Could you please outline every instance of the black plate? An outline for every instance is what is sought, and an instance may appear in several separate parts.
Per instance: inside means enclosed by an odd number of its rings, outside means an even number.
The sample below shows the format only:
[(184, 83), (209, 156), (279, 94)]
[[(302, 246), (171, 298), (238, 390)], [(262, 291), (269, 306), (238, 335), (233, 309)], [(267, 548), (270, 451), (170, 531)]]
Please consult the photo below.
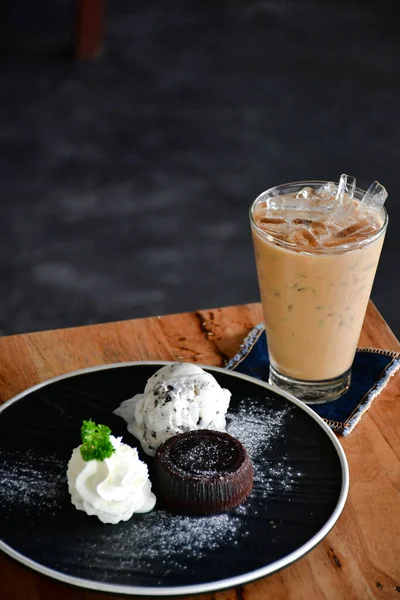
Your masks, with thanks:
[[(59, 377), (30, 389), (0, 407), (0, 549), (24, 564), (51, 577), (82, 587), (117, 593), (165, 596), (213, 591), (245, 583), (270, 574), (300, 558), (322, 540), (336, 522), (344, 506), (348, 489), (348, 468), (344, 453), (334, 434), (314, 412), (298, 400), (250, 377), (216, 368), (204, 367), (213, 374), (220, 384), (232, 391), (227, 430), (243, 442), (252, 458), (255, 474), (254, 489), (248, 502), (229, 513), (210, 517), (193, 517), (174, 515), (157, 507), (150, 513), (133, 516), (131, 520), (114, 525), (104, 525), (97, 518), (76, 510), (71, 504), (66, 481), (66, 467), (73, 448), (80, 444), (79, 433), (82, 420), (90, 418), (111, 427), (114, 434), (134, 447), (137, 441), (127, 432), (124, 421), (111, 412), (125, 399), (143, 390), (148, 377), (165, 363), (126, 363), (89, 369)], [(148, 464), (151, 472), (152, 460), (140, 451), (140, 455)]]

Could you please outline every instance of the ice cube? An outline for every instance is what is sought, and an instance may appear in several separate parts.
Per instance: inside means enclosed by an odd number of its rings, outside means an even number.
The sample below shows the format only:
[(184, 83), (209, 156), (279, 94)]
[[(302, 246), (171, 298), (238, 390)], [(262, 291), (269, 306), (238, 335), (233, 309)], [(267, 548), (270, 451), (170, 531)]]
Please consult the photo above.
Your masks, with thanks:
[(310, 246), (315, 247), (319, 246), (318, 240), (315, 236), (310, 230), (305, 227), (298, 227), (293, 229), (290, 233), (288, 237), (288, 241), (293, 244), (301, 246)]
[(354, 214), (353, 198), (356, 186), (356, 178), (346, 174), (342, 174), (339, 183), (335, 199), (335, 205), (330, 219), (340, 227), (344, 227), (350, 223)]
[[(343, 231), (336, 233), (330, 238), (324, 242), (324, 246), (328, 247), (346, 245), (354, 243), (359, 242), (368, 238), (376, 233), (377, 229), (370, 225), (358, 228), (356, 231), (351, 231), (347, 234), (343, 235)], [(351, 230), (351, 226), (347, 229)]]
[(343, 229), (339, 230), (336, 234), (336, 237), (341, 238), (347, 237), (355, 234), (359, 232), (370, 225), (368, 219), (362, 219), (349, 225)]
[(272, 196), (266, 199), (266, 203), (267, 213), (270, 212), (282, 210), (286, 211), (289, 210), (297, 210), (299, 203), (295, 195), (291, 194), (287, 194), (283, 195), (278, 195)]
[(347, 179), (346, 188), (346, 192), (348, 196), (349, 201), (353, 200), (354, 195), (356, 188), (356, 178), (353, 176), (349, 176), (348, 174)]
[(288, 224), (273, 224), (271, 223), (267, 225), (260, 225), (261, 229), (263, 229), (266, 233), (270, 234), (273, 238), (281, 240), (285, 240), (290, 232), (290, 228), (289, 228)]
[(267, 216), (282, 216), (288, 219), (293, 219), (297, 218), (309, 220), (320, 218), (327, 208), (321, 203), (321, 199), (311, 187), (305, 187), (297, 193), (271, 196), (266, 199)]
[(337, 189), (335, 200), (336, 200), (336, 204), (342, 205), (346, 203), (351, 202), (353, 198), (356, 185), (356, 178), (352, 176), (346, 174), (342, 174), (340, 178), (339, 185)]
[(292, 220), (292, 222), (296, 225), (304, 225), (308, 227), (311, 225), (312, 221), (312, 220), (305, 218), (301, 218), (297, 217)]
[(316, 190), (316, 194), (315, 203), (322, 209), (326, 211), (332, 210), (335, 204), (335, 200), (337, 193), (338, 188), (336, 184), (332, 182), (328, 182), (321, 186)]
[(327, 247), (335, 247), (345, 245), (359, 241), (359, 238), (355, 235), (344, 239), (342, 238), (338, 238), (334, 236), (324, 241), (324, 246)]
[(388, 195), (387, 191), (378, 181), (374, 181), (370, 186), (359, 204), (358, 209), (363, 210), (377, 209), (381, 208), (384, 204)]
[(282, 239), (286, 236), (289, 231), (289, 221), (285, 218), (281, 216), (270, 215), (266, 215), (257, 221), (258, 225), (262, 230), (276, 238)]
[(328, 182), (318, 188), (317, 191), (318, 194), (325, 197), (327, 196), (331, 197), (335, 197), (338, 189), (336, 184), (332, 182)]
[(260, 219), (260, 223), (265, 224), (281, 224), (286, 223), (286, 219), (282, 217), (276, 216), (267, 216)]
[(315, 221), (311, 223), (310, 227), (310, 231), (318, 238), (324, 237), (324, 236), (328, 235), (330, 231), (328, 226), (324, 223), (317, 221)]
[(342, 205), (340, 205), (332, 212), (331, 216), (330, 221), (334, 223), (340, 227), (343, 228), (350, 224), (354, 218), (355, 206), (351, 201)]
[(314, 189), (306, 186), (296, 194), (296, 199), (300, 199), (300, 200), (304, 199), (309, 200), (315, 193)]

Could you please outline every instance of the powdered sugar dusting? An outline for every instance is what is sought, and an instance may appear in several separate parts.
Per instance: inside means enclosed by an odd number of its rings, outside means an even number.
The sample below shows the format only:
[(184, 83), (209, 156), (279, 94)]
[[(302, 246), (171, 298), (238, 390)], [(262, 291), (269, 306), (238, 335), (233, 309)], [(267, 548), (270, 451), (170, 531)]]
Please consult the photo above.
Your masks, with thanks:
[[(286, 405), (281, 408), (269, 408), (249, 398), (241, 400), (237, 410), (230, 415), (227, 428), (228, 433), (239, 439), (247, 450), (252, 460), (254, 472), (254, 482), (251, 497), (255, 499), (268, 499), (269, 496), (292, 490), (302, 474), (288, 463), (287, 456), (280, 456), (278, 461), (273, 451), (274, 442), (282, 436), (286, 420), (292, 418), (293, 406)], [(253, 503), (245, 503), (235, 510), (241, 514), (258, 514), (258, 510)]]
[(98, 545), (94, 554), (90, 542), (86, 554), (84, 540), (81, 548), (84, 552), (83, 560), (87, 560), (87, 568), (108, 568), (111, 559), (118, 569), (131, 569), (139, 571), (148, 570), (157, 570), (160, 576), (166, 574), (171, 570), (187, 570), (189, 564), (193, 564), (193, 559), (198, 560), (218, 549), (223, 545), (234, 546), (238, 544), (237, 540), (250, 535), (240, 517), (228, 513), (206, 517), (194, 517), (179, 515), (175, 515), (163, 510), (158, 510), (146, 516), (145, 524), (142, 520), (130, 520), (124, 528), (109, 530), (104, 544)]
[(0, 508), (16, 506), (27, 509), (32, 508), (39, 512), (50, 512), (56, 509), (60, 509), (66, 493), (66, 463), (56, 457), (43, 454), (37, 454), (30, 450), (26, 452), (0, 450)]
[(247, 450), (252, 459), (258, 458), (266, 452), (271, 446), (274, 440), (281, 435), (285, 419), (291, 411), (292, 407), (286, 406), (272, 410), (266, 411), (265, 407), (258, 402), (254, 402), (250, 397), (240, 402), (237, 410), (228, 416), (227, 431), (233, 436), (240, 440)]

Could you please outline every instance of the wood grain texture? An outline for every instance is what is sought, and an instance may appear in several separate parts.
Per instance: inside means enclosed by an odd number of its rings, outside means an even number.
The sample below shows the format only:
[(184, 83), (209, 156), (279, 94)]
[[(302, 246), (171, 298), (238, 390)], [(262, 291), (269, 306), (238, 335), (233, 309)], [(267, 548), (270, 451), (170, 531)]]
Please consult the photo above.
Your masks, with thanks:
[[(264, 600), (268, 598), (306, 600), (313, 598), (332, 600), (400, 599), (400, 376), (395, 376), (348, 438), (339, 438), (349, 461), (351, 483), (348, 500), (339, 521), (324, 541), (300, 561), (274, 575), (239, 588), (200, 596), (205, 600)], [(0, 338), (0, 401), (4, 401), (30, 386), (60, 374), (81, 368), (117, 362), (141, 360), (179, 360), (221, 366), (238, 351), (243, 338), (254, 325), (263, 320), (260, 304), (239, 306), (90, 326)], [(68, 586), (32, 572), (4, 554), (0, 554), (0, 598), (6, 600), (102, 600), (105, 595)], [(360, 345), (400, 351), (400, 345), (374, 306), (370, 303), (360, 339)], [(106, 595), (116, 600), (127, 596)]]

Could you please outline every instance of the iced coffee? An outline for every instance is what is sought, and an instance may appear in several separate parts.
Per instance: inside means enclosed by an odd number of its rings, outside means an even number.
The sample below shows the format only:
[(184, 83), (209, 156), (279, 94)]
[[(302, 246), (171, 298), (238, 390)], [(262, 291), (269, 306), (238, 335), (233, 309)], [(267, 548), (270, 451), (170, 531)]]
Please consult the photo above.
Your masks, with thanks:
[(276, 187), (260, 195), (252, 205), (250, 214), (257, 268), (270, 360), (270, 381), (308, 402), (327, 402), (343, 394), (350, 384), (351, 369), (386, 231), (387, 215), (383, 203), (387, 195), (386, 190), (376, 182), (367, 193), (356, 188), (354, 178), (343, 175), (338, 185), (327, 182), (298, 182)]

